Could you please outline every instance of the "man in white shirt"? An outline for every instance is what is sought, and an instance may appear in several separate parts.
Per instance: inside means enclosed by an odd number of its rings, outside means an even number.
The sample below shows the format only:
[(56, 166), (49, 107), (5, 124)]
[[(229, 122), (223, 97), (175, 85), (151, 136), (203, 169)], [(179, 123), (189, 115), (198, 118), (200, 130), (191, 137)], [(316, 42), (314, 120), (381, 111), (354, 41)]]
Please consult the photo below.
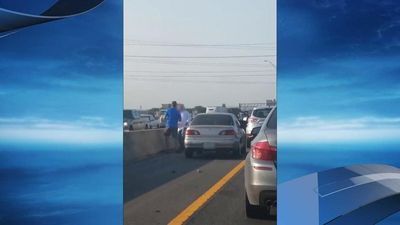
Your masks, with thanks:
[(191, 115), (186, 109), (185, 110), (184, 104), (179, 104), (178, 109), (181, 115), (181, 120), (178, 125), (178, 132), (179, 136), (180, 144), (181, 149), (184, 149), (184, 140), (186, 128), (187, 128), (191, 120), (192, 120)]

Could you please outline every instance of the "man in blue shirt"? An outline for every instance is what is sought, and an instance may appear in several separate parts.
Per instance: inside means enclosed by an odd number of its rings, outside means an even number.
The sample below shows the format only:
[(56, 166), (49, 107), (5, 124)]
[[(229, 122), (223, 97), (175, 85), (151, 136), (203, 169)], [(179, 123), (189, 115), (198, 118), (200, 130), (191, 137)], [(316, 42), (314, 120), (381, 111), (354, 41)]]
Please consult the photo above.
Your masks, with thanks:
[(178, 126), (178, 122), (181, 121), (181, 117), (180, 113), (177, 109), (177, 102), (175, 101), (172, 102), (172, 107), (168, 109), (165, 115), (166, 123), (166, 129), (164, 134), (166, 137), (166, 144), (168, 149), (169, 147), (169, 136), (173, 136), (172, 137), (174, 140), (175, 149), (178, 149), (178, 144), (179, 146), (177, 135)]

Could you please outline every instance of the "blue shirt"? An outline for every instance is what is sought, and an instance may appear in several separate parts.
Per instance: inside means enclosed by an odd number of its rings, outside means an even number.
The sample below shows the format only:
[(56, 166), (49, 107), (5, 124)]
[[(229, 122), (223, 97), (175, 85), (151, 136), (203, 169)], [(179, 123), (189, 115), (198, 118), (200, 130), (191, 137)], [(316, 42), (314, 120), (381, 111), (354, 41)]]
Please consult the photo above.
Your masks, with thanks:
[(166, 113), (166, 116), (167, 122), (166, 126), (170, 128), (177, 128), (178, 126), (178, 121), (182, 120), (181, 119), (181, 116), (177, 109), (175, 108), (169, 108)]

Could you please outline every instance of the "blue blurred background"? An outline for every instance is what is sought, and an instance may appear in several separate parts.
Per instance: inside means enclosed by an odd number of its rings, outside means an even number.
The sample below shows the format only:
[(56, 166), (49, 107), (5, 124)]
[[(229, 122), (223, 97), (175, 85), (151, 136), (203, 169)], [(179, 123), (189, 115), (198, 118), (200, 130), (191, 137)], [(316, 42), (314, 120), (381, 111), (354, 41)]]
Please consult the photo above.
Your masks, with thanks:
[[(123, 104), (122, 65), (123, 59), (122, 0), (108, 0), (91, 12), (79, 16), (23, 29), (12, 35), (0, 39), (0, 165), (0, 224), (122, 224), (123, 212), (122, 183), (122, 110)], [(42, 1), (0, 0), (0, 7), (21, 12), (38, 14), (55, 1), (47, 0)]]
[[(279, 165), (278, 176), (279, 183), (307, 174), (335, 167), (363, 163), (381, 163), (400, 167), (400, 71), (400, 13), (400, 5), (399, 1), (347, 0), (284, 0), (278, 2), (278, 99), (279, 105), (278, 128), (279, 148), (278, 161)], [(380, 224), (400, 224), (400, 217), (395, 215)]]

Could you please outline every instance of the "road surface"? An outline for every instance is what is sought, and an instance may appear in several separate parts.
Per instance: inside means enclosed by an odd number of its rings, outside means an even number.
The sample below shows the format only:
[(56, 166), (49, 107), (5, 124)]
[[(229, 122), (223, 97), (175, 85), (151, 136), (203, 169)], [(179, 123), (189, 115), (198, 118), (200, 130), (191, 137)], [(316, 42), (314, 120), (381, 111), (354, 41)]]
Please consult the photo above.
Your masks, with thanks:
[[(145, 225), (160, 224), (167, 224), (179, 215), (190, 205), (219, 181), (242, 161), (242, 159), (233, 159), (228, 155), (223, 155), (217, 156), (214, 154), (207, 155), (199, 158), (190, 159), (186, 159), (182, 153), (161, 153), (153, 157), (129, 164), (124, 166), (124, 224), (128, 225), (147, 224)], [(247, 219), (245, 215), (243, 169), (242, 169), (234, 176), (217, 192), (207, 201), (205, 201), (197, 211), (186, 220), (186, 224), (199, 225), (243, 224), (250, 225), (272, 225), (277, 223), (273, 217), (266, 217), (258, 219)]]

